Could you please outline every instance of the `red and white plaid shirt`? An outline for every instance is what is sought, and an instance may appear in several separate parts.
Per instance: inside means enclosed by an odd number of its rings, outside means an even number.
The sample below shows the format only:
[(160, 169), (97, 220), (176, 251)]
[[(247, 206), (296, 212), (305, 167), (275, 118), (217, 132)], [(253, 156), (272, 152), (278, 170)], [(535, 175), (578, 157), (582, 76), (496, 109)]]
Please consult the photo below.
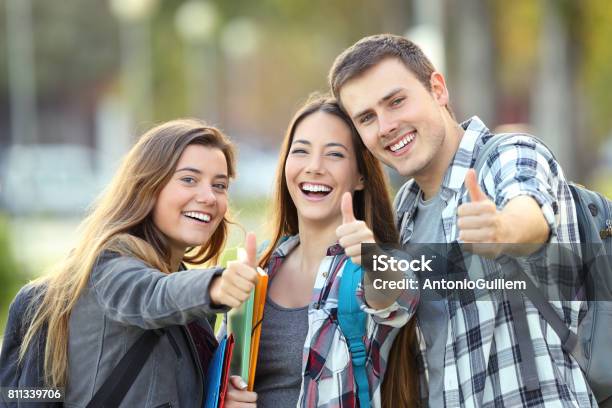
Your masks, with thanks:
[[(353, 408), (358, 406), (357, 396), (350, 353), (338, 323), (337, 316), (338, 296), (341, 276), (345, 266), (347, 258), (342, 247), (337, 244), (328, 248), (327, 255), (320, 264), (308, 309), (308, 331), (303, 349), (302, 372), (302, 383), (297, 407)], [(366, 365), (370, 387), (371, 407), (381, 407), (381, 384), (390, 348), (400, 328), (408, 322), (410, 315), (414, 314), (416, 304), (400, 306), (396, 303), (383, 310), (376, 311), (368, 308), (363, 302), (363, 289), (359, 287), (356, 294), (360, 300), (362, 309), (368, 314), (365, 343), (367, 356)], [(284, 241), (274, 252), (268, 265), (268, 274), (272, 280), (285, 258), (299, 244), (299, 236), (293, 236)]]

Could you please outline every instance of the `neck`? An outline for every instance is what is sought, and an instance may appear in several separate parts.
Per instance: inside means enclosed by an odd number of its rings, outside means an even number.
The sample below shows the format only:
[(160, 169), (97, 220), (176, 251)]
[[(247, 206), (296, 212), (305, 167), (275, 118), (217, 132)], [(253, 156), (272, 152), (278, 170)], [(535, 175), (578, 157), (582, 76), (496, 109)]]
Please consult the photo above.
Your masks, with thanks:
[(299, 247), (301, 258), (300, 262), (302, 270), (317, 271), (321, 260), (326, 254), (327, 248), (337, 241), (336, 231), (337, 227), (341, 225), (341, 218), (338, 218), (337, 222), (329, 222), (328, 220), (323, 222), (311, 222), (300, 219), (298, 222), (299, 228), (300, 245)]
[(183, 249), (171, 248), (170, 265), (170, 272), (175, 272), (179, 270), (179, 267), (185, 253), (185, 249)]
[(438, 193), (444, 177), (458, 149), (464, 131), (456, 121), (449, 117), (444, 116), (445, 127), (444, 125), (445, 136), (444, 140), (434, 159), (432, 159), (428, 166), (422, 169), (419, 173), (414, 175), (415, 181), (423, 192), (423, 199), (427, 200), (434, 196)]

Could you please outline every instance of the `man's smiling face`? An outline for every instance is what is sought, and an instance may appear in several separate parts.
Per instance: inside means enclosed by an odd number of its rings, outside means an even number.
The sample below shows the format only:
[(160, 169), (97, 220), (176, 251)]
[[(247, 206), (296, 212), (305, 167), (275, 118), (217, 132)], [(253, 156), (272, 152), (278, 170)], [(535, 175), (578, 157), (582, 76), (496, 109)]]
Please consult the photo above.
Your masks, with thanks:
[(426, 174), (445, 141), (445, 131), (443, 115), (448, 98), (443, 78), (437, 73), (432, 74), (430, 81), (431, 91), (426, 88), (404, 64), (400, 59), (388, 57), (363, 73), (347, 81), (340, 90), (340, 99), (347, 112), (352, 119), (365, 145), (378, 159), (397, 170), (402, 176), (411, 177)]

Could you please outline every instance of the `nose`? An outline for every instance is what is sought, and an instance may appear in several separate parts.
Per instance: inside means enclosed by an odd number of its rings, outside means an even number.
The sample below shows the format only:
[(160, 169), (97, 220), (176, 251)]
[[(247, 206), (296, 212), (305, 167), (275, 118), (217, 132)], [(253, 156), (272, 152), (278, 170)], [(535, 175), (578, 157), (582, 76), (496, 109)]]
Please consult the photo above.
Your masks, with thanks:
[(393, 135), (397, 131), (398, 127), (397, 121), (395, 119), (392, 114), (388, 113), (380, 113), (378, 118), (379, 126), (379, 136), (382, 137), (389, 135)]
[(211, 186), (202, 186), (204, 187), (200, 188), (196, 197), (196, 202), (201, 203), (207, 206), (210, 206), (215, 204), (217, 200), (217, 198)]
[(322, 174), (323, 172), (320, 155), (312, 154), (305, 168), (305, 172), (308, 174)]

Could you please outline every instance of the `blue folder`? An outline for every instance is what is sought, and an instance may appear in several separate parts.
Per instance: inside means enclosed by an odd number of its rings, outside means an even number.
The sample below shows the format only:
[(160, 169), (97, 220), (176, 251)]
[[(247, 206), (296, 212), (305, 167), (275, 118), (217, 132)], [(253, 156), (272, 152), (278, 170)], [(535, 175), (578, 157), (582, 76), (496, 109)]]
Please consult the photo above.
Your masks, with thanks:
[(216, 350), (209, 365), (205, 382), (205, 397), (204, 408), (218, 408), (219, 398), (223, 374), (224, 363), (227, 344), (227, 337), (224, 336)]

